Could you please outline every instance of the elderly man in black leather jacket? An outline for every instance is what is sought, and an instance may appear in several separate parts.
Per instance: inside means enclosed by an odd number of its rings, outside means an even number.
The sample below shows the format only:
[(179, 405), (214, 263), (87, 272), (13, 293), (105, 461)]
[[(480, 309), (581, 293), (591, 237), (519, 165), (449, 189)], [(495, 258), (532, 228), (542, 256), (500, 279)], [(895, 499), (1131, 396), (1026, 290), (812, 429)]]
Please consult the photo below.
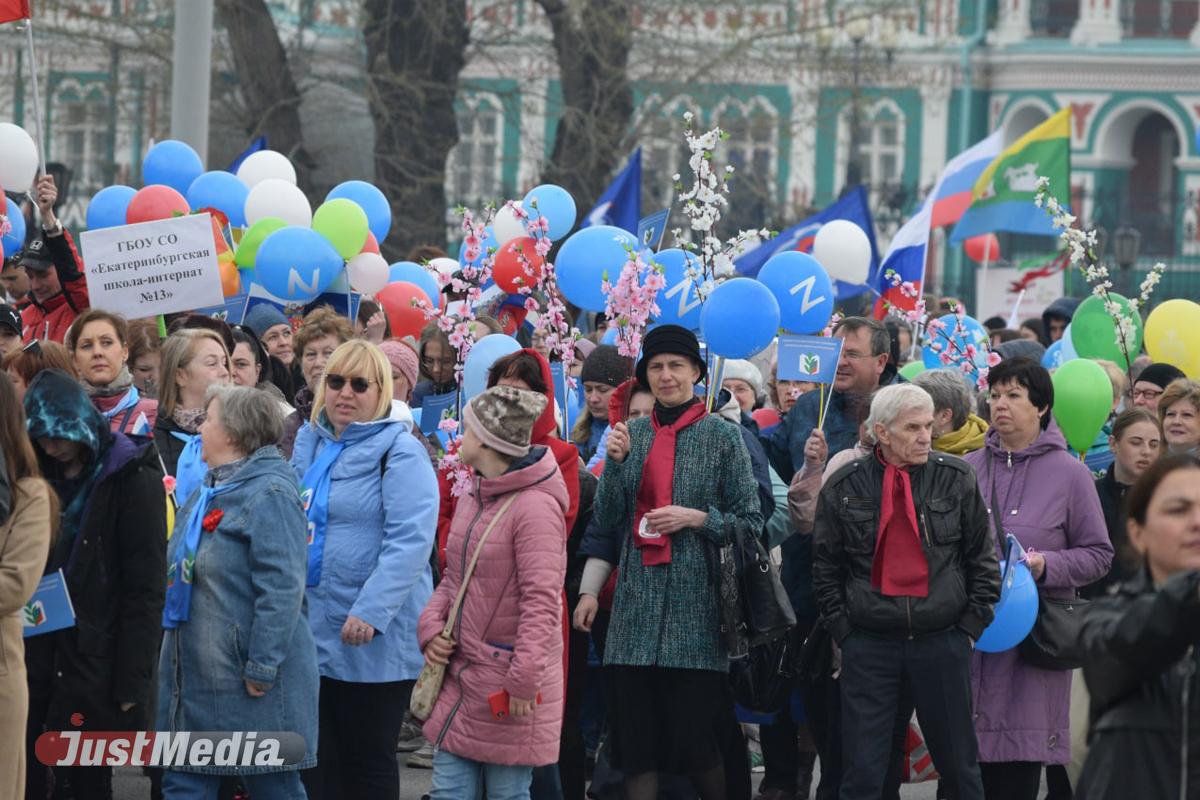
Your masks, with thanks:
[(867, 424), (879, 444), (873, 453), (842, 468), (828, 479), (819, 498), (814, 539), (814, 591), (822, 619), (842, 649), (843, 774), (840, 800), (877, 799), (882, 791), (902, 685), (910, 689), (930, 752), (951, 798), (983, 800), (971, 711), (970, 663), (973, 644), (990, 622), (999, 593), (999, 572), (986, 508), (971, 467), (956, 457), (931, 452), (933, 405), (928, 393), (909, 384), (885, 387), (875, 394)]

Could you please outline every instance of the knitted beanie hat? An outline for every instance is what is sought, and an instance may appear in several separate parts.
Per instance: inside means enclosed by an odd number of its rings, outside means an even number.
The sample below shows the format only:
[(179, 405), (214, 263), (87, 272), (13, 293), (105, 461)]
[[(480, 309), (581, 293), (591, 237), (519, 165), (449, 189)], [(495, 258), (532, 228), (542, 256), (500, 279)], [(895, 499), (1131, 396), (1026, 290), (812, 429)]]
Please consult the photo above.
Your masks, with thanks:
[(1145, 381), (1156, 385), (1165, 390), (1170, 383), (1177, 379), (1186, 377), (1185, 373), (1173, 365), (1161, 362), (1150, 364), (1139, 373), (1136, 379), (1139, 382)]
[(415, 387), (418, 381), (419, 360), (415, 350), (409, 345), (400, 341), (388, 340), (381, 343), (379, 347), (386, 357), (392, 368), (401, 373), (406, 379), (410, 388)]
[(463, 409), (463, 421), (486, 446), (508, 456), (519, 457), (526, 455), (530, 450), (533, 425), (538, 420), (546, 406), (547, 398), (540, 393), (518, 389), (508, 386), (495, 386), (474, 397)]
[(261, 339), (269, 329), (281, 324), (288, 325), (288, 319), (278, 307), (268, 302), (263, 302), (255, 305), (246, 313), (243, 324), (251, 329)]
[(753, 363), (747, 360), (734, 359), (725, 361), (723, 376), (723, 380), (741, 380), (751, 387), (758, 403), (765, 402), (765, 391), (761, 372)]
[(599, 345), (586, 358), (583, 363), (580, 378), (581, 383), (592, 382), (603, 383), (615, 387), (630, 377), (632, 364), (629, 359), (620, 355), (618, 349), (611, 345)]

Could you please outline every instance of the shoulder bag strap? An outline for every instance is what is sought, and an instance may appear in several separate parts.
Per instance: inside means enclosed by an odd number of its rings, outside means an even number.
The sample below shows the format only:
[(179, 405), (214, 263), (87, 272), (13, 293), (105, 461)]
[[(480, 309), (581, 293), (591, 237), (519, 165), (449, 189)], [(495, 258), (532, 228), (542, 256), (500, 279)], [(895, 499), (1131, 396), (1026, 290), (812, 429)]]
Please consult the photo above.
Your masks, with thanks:
[(471, 578), (486, 541), (497, 523), (506, 512), (521, 492), (517, 491), (508, 496), (486, 527), (477, 544), (463, 576), (462, 581), (453, 605), (448, 615), (447, 622), (442, 631), (443, 638), (450, 639), (462, 603)]

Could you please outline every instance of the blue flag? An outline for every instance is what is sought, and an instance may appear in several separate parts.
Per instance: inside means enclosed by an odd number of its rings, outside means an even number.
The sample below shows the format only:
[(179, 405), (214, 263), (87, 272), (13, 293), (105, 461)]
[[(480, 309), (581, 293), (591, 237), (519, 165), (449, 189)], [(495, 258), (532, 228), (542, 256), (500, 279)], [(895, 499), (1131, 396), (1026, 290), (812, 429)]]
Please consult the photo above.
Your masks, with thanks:
[(774, 238), (736, 259), (734, 265), (738, 272), (749, 277), (756, 277), (764, 264), (775, 254), (790, 250), (796, 250), (807, 253), (811, 252), (814, 238), (818, 230), (827, 222), (838, 219), (848, 220), (862, 228), (870, 241), (872, 252), (871, 269), (865, 284), (858, 285), (835, 281), (835, 288), (838, 300), (842, 300), (859, 295), (878, 283), (880, 260), (865, 187), (860, 186), (811, 217), (784, 231)]
[(235, 174), (245, 159), (254, 153), (268, 149), (267, 144), (267, 138), (264, 134), (254, 139), (244, 151), (238, 156), (234, 160), (231, 164), (228, 171)]
[(21, 615), (24, 638), (75, 626), (75, 613), (65, 581), (63, 571), (60, 569), (43, 577), (29, 601), (23, 606)]
[(596, 205), (587, 215), (581, 223), (581, 227), (596, 225), (611, 225), (636, 234), (641, 216), (641, 147), (634, 151), (626, 166), (615, 178), (598, 200)]
[(842, 346), (843, 340), (839, 338), (819, 336), (783, 334), (778, 338), (777, 361), (777, 380), (804, 381), (822, 384), (833, 384)]

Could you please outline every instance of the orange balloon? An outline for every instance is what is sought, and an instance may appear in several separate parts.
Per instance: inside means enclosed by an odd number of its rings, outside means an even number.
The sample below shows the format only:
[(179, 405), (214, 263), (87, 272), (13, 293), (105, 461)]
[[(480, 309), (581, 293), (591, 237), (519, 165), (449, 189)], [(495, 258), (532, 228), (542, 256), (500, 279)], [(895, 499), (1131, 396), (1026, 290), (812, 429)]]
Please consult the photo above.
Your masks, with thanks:
[[(520, 286), (533, 287), (540, 279), (545, 259), (536, 252), (536, 239), (529, 237), (520, 237), (509, 241), (500, 247), (494, 258), (492, 276), (497, 286), (509, 294), (518, 293)], [(534, 270), (535, 275), (531, 276), (526, 273), (522, 259), (526, 260)]]
[(184, 196), (174, 189), (165, 185), (149, 185), (138, 191), (131, 200), (127, 208), (126, 217), (127, 224), (167, 219), (190, 213), (190, 207)]
[(240, 293), (241, 286), (240, 275), (238, 270), (236, 264), (231, 261), (218, 260), (223, 295), (228, 298), (235, 296)]
[(381, 305), (387, 316), (393, 338), (399, 339), (409, 335), (419, 339), (421, 331), (428, 322), (421, 308), (414, 306), (414, 301), (429, 302), (425, 292), (414, 284), (406, 282), (396, 282), (386, 286), (375, 295), (375, 300)]

